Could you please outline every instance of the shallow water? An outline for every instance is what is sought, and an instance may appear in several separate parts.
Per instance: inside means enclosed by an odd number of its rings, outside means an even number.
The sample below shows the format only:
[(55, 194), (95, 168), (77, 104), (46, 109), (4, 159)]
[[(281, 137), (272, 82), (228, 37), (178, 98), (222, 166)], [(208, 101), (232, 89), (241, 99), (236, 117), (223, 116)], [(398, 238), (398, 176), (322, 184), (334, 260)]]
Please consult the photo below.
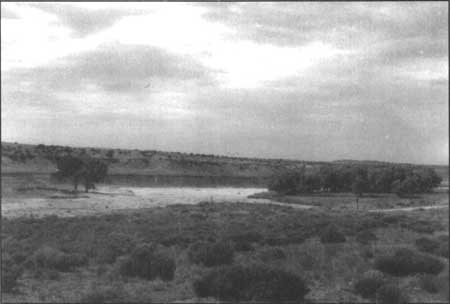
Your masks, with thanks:
[(194, 204), (205, 201), (217, 203), (228, 202), (237, 202), (274, 204), (286, 206), (290, 206), (294, 208), (310, 208), (311, 206), (294, 205), (276, 202), (265, 199), (248, 198), (249, 195), (267, 190), (264, 188), (247, 188), (215, 187), (211, 188), (199, 187), (163, 187), (159, 188), (151, 187), (127, 187), (109, 186), (105, 185), (98, 187), (95, 192), (85, 193), (81, 193), (79, 197), (75, 198), (72, 196), (52, 196), (50, 193), (48, 198), (25, 198), (17, 197), (5, 198), (2, 202), (2, 216), (8, 217), (57, 215), (60, 216), (78, 216), (100, 214), (121, 210), (138, 209), (156, 207), (161, 207), (173, 204)]

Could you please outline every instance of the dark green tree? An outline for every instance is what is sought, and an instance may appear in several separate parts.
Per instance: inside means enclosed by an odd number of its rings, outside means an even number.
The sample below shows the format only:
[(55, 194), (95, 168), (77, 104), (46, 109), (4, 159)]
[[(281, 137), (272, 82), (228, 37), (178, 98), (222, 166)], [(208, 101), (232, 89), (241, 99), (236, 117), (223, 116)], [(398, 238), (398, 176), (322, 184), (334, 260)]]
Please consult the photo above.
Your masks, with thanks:
[(106, 177), (108, 169), (107, 165), (103, 161), (85, 156), (79, 157), (69, 155), (58, 158), (56, 162), (58, 170), (57, 177), (67, 179), (71, 179), (74, 184), (74, 190), (77, 191), (79, 182), (82, 182), (84, 184), (86, 193), (90, 189), (95, 188), (94, 183), (100, 182)]
[(356, 199), (356, 209), (359, 209), (359, 198), (361, 198), (366, 190), (368, 185), (367, 180), (360, 176), (356, 177), (352, 184), (352, 191), (355, 195)]

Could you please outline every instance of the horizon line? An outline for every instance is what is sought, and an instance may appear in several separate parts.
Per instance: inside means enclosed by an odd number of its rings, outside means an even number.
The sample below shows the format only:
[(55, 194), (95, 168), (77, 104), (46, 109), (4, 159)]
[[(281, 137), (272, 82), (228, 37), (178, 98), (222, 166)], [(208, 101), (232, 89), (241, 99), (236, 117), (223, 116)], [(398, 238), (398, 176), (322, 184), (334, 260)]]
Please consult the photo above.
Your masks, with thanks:
[(125, 148), (111, 147), (82, 146), (75, 146), (60, 144), (29, 143), (21, 142), (17, 142), (3, 141), (2, 139), (1, 144), (32, 145), (56, 146), (65, 147), (75, 148), (82, 149), (103, 149), (107, 150), (110, 149), (114, 150), (143, 151), (153, 151), (163, 153), (168, 153), (191, 154), (196, 155), (211, 156), (221, 158), (237, 158), (244, 159), (267, 160), (278, 160), (299, 162), (310, 163), (333, 163), (349, 161), (358, 162), (374, 162), (390, 164), (433, 166), (445, 166), (449, 168), (450, 162), (443, 164), (444, 163), (438, 164), (417, 163), (407, 162), (398, 162), (378, 160), (361, 159), (345, 158), (337, 159), (329, 161), (321, 160), (304, 160), (292, 158), (279, 158), (269, 157), (265, 158), (261, 157), (236, 156), (217, 154), (198, 153), (192, 152), (169, 151), (150, 149)]

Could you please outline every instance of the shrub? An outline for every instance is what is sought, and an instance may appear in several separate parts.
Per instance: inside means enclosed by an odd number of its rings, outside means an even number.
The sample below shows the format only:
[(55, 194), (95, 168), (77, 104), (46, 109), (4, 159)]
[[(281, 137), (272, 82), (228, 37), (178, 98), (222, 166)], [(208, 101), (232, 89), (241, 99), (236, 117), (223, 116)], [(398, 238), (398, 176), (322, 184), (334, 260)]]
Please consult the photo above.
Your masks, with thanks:
[(322, 243), (339, 243), (347, 241), (343, 233), (339, 230), (337, 226), (336, 226), (332, 224), (329, 225), (323, 229), (320, 235), (320, 239)]
[(230, 243), (226, 242), (206, 243), (208, 242), (196, 242), (190, 247), (188, 252), (188, 256), (191, 262), (198, 264), (202, 264), (208, 267), (231, 264), (233, 260), (234, 254), (233, 248)]
[(416, 246), (419, 250), (423, 252), (432, 253), (436, 251), (439, 247), (439, 242), (430, 238), (422, 237), (415, 241)]
[(264, 243), (269, 246), (277, 246), (286, 245), (290, 243), (290, 241), (287, 237), (283, 236), (279, 235), (281, 236), (268, 236), (264, 239)]
[(17, 279), (21, 276), (23, 272), (23, 268), (14, 263), (14, 262), (10, 257), (4, 256), (3, 258), (2, 256), (1, 267), (1, 290), (4, 292), (10, 292), (14, 290), (17, 285)]
[(229, 237), (229, 238), (234, 244), (234, 249), (237, 251), (248, 251), (253, 250), (252, 242), (253, 243), (258, 242), (262, 240), (262, 236), (260, 233), (256, 232), (250, 232), (252, 231), (244, 233), (238, 234), (236, 234)]
[(424, 221), (425, 220), (420, 220), (418, 221), (411, 221), (406, 223), (402, 223), (402, 225), (401, 226), (407, 229), (414, 231), (414, 232), (431, 234), (435, 232), (436, 230), (440, 230), (444, 228), (439, 223)]
[(137, 247), (131, 254), (132, 255), (117, 260), (117, 266), (120, 274), (124, 276), (140, 277), (145, 279), (152, 280), (158, 277), (165, 281), (169, 281), (173, 279), (176, 267), (175, 260), (156, 250), (156, 247), (150, 244), (144, 244)]
[(117, 257), (122, 255), (129, 254), (133, 250), (136, 245), (134, 239), (130, 236), (123, 233), (117, 232), (113, 232), (108, 235), (106, 239), (106, 243), (102, 249), (104, 249), (99, 253), (99, 258), (101, 262), (109, 263), (113, 263)]
[(402, 304), (407, 302), (406, 298), (401, 291), (398, 286), (391, 284), (387, 284), (382, 286), (377, 290), (376, 295), (376, 303), (379, 304)]
[(365, 298), (369, 298), (374, 296), (378, 288), (379, 288), (385, 283), (385, 279), (382, 273), (381, 272), (372, 270), (365, 273), (360, 280), (359, 280), (355, 283), (354, 288), (357, 294), (361, 294), (360, 295)]
[(258, 255), (261, 260), (265, 262), (267, 261), (285, 259), (286, 257), (286, 255), (283, 249), (278, 247), (270, 247), (262, 250)]
[(291, 172), (286, 172), (272, 179), (269, 185), (268, 184), (268, 189), (272, 191), (276, 191), (277, 193), (286, 194), (294, 194), (298, 192), (297, 189), (303, 177), (303, 172), (289, 171)]
[(301, 266), (303, 270), (307, 270), (310, 271), (316, 269), (320, 262), (320, 257), (316, 254), (314, 252), (306, 251), (307, 252), (302, 252), (300, 256), (298, 257), (298, 261)]
[(14, 253), (12, 256), (12, 260), (13, 258), (14, 263), (19, 264), (20, 264), (26, 260), (27, 258), (26, 254), (22, 253), (18, 252), (20, 253)]
[(364, 231), (360, 231), (356, 236), (356, 241), (362, 244), (369, 244), (372, 242), (378, 241), (376, 240), (378, 239), (377, 237), (372, 231), (368, 230), (362, 230)]
[(129, 298), (122, 284), (115, 284), (112, 286), (108, 286), (93, 284), (91, 284), (86, 291), (82, 294), (81, 299), (81, 303), (123, 303)]
[(449, 243), (447, 239), (447, 242), (444, 242), (439, 244), (439, 248), (437, 248), (436, 253), (438, 255), (444, 257), (448, 259), (449, 257)]
[(437, 293), (439, 290), (439, 281), (437, 277), (433, 275), (428, 274), (424, 274), (419, 277), (419, 284), (422, 289), (430, 293)]
[(254, 248), (252, 244), (246, 241), (241, 241), (237, 242), (233, 242), (233, 247), (235, 251), (241, 252), (250, 251), (254, 250)]
[(225, 266), (212, 270), (199, 280), (195, 281), (193, 285), (196, 295), (200, 297), (214, 297), (223, 301), (301, 301), (309, 290), (301, 277), (294, 274), (277, 269), (272, 269), (262, 265), (254, 265), (248, 266), (234, 265), (232, 266)]
[(33, 255), (28, 263), (34, 266), (35, 270), (39, 268), (52, 269), (64, 272), (70, 272), (76, 267), (82, 266), (87, 264), (88, 260), (86, 256), (77, 254), (67, 254), (60, 251), (51, 247), (44, 246), (37, 250)]
[(375, 263), (375, 268), (383, 272), (396, 276), (406, 276), (411, 274), (422, 273), (437, 274), (443, 270), (444, 264), (440, 260), (426, 255), (420, 254), (409, 249), (398, 249), (393, 256), (384, 256), (376, 258)]
[(370, 259), (374, 257), (374, 253), (372, 248), (371, 247), (366, 245), (362, 249), (361, 254), (363, 258)]

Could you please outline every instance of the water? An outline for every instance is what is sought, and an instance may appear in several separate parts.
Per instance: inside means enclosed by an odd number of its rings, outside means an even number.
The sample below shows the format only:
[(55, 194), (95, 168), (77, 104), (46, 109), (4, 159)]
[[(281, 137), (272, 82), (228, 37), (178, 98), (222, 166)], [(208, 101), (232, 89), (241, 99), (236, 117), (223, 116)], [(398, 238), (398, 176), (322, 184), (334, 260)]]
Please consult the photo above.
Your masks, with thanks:
[(266, 204), (274, 204), (286, 206), (291, 206), (294, 208), (310, 208), (310, 206), (287, 204), (272, 201), (265, 199), (260, 199), (248, 198), (249, 195), (267, 190), (264, 188), (244, 188), (222, 187), (137, 187), (102, 185), (95, 192), (85, 193), (80, 193), (80, 197), (67, 196), (65, 197), (61, 195), (51, 197), (52, 193), (46, 198), (14, 197), (5, 198), (2, 203), (2, 216), (6, 217), (55, 215), (68, 217), (73, 216), (80, 216), (109, 213), (114, 211), (158, 207), (162, 207), (173, 204), (194, 204), (205, 201), (214, 203), (235, 202)]

